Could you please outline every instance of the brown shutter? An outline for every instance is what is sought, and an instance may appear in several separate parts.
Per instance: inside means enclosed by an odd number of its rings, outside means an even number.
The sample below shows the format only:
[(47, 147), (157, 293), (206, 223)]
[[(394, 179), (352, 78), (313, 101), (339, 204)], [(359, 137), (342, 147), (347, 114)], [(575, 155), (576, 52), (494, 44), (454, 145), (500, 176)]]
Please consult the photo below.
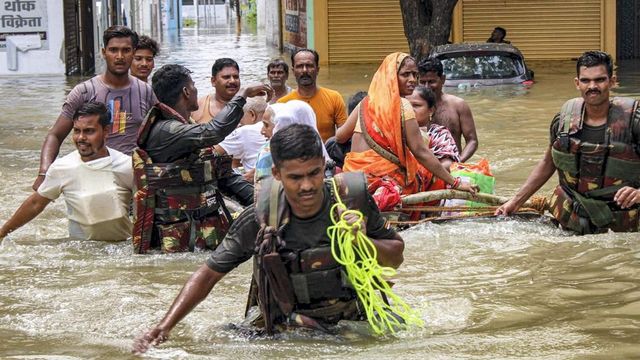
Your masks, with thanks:
[(404, 32), (403, 24), (399, 1), (395, 0), (328, 0), (328, 35), (329, 63), (354, 63), (367, 62), (380, 63), (386, 55), (396, 51), (408, 52), (408, 44)]
[(527, 60), (539, 59), (546, 60), (565, 60), (578, 57), (581, 53), (587, 50), (599, 50), (601, 46), (601, 0), (463, 0), (463, 41), (486, 41), (495, 27), (500, 26), (508, 30), (506, 39), (521, 50)]

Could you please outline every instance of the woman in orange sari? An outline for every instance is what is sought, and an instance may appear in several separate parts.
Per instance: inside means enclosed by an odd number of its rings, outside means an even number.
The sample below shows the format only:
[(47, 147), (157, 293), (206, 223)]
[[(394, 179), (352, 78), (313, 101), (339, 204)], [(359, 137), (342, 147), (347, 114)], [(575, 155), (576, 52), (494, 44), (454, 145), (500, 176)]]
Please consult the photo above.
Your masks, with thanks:
[(373, 77), (367, 95), (350, 116), (358, 116), (356, 121), (346, 121), (355, 125), (351, 151), (345, 158), (344, 171), (364, 171), (367, 175), (369, 189), (381, 210), (391, 210), (400, 200), (399, 195), (405, 195), (423, 191), (431, 184), (434, 175), (453, 188), (476, 193), (476, 187), (462, 183), (459, 178), (452, 177), (428, 148), (424, 142), (410, 102), (404, 98), (412, 93), (417, 83), (418, 72), (416, 61), (407, 54), (397, 52), (387, 56)]

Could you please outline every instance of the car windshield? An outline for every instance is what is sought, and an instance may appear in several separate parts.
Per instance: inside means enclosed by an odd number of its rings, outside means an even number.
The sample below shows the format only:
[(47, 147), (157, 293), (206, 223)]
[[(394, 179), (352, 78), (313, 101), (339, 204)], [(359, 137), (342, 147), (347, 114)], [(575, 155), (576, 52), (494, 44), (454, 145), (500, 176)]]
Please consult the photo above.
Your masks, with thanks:
[(447, 79), (455, 80), (462, 79), (502, 79), (515, 77), (524, 74), (524, 68), (522, 64), (521, 58), (514, 54), (508, 53), (484, 53), (474, 54), (467, 53), (465, 54), (445, 54), (438, 56), (442, 62), (445, 74)]

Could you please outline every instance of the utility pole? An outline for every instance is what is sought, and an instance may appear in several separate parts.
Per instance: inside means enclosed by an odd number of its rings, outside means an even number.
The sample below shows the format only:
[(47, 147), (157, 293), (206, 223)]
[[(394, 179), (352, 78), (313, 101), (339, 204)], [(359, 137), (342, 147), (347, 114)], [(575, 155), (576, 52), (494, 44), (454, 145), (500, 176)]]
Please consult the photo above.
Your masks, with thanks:
[(199, 28), (199, 0), (194, 0), (195, 9), (196, 27), (197, 28)]

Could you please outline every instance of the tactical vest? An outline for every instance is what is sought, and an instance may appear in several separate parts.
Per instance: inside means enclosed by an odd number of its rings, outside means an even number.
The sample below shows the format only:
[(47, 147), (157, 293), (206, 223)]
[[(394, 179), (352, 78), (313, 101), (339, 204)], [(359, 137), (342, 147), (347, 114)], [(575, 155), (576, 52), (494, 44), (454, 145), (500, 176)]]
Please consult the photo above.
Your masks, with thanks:
[(143, 149), (153, 125), (157, 120), (172, 119), (187, 123), (180, 115), (164, 104), (159, 104), (150, 111), (144, 121), (138, 135), (138, 145), (132, 155), (136, 190), (134, 194), (134, 218), (133, 241), (134, 253), (142, 254), (151, 249), (159, 249), (163, 252), (168, 253), (210, 249), (215, 249), (224, 237), (230, 225), (231, 217), (217, 188), (217, 178), (225, 171), (231, 167), (231, 158), (227, 156), (222, 157), (215, 154), (212, 147), (202, 149), (187, 158), (170, 163), (155, 163)]
[[(274, 326), (282, 323), (327, 331), (324, 324), (332, 324), (343, 319), (355, 320), (364, 318), (358, 306), (356, 294), (348, 282), (344, 268), (336, 262), (332, 255), (330, 246), (321, 246), (296, 252), (285, 250), (283, 234), (291, 216), (281, 183), (271, 178), (265, 178), (256, 187), (256, 217), (260, 227), (256, 242), (256, 254), (254, 258), (254, 275), (247, 305), (247, 315), (252, 306), (260, 306), (260, 318), (253, 324), (266, 329), (267, 333), (272, 334)], [(339, 173), (334, 178), (337, 183), (340, 197), (350, 209), (364, 209), (367, 203), (366, 192), (366, 180), (363, 173), (359, 172)], [(335, 196), (332, 192), (332, 198), (335, 202)]]
[(551, 212), (563, 227), (581, 234), (602, 232), (608, 229), (619, 232), (638, 231), (639, 221), (639, 205), (629, 209), (620, 209), (613, 200), (615, 193), (624, 186), (640, 187), (640, 155), (632, 131), (634, 125), (637, 102), (632, 98), (613, 97), (610, 104), (604, 142), (598, 145), (579, 140), (578, 132), (582, 129), (584, 114), (584, 100), (580, 98), (569, 100), (563, 106), (559, 115), (559, 128), (551, 149), (553, 161), (559, 173), (559, 185), (555, 190), (550, 203)]

